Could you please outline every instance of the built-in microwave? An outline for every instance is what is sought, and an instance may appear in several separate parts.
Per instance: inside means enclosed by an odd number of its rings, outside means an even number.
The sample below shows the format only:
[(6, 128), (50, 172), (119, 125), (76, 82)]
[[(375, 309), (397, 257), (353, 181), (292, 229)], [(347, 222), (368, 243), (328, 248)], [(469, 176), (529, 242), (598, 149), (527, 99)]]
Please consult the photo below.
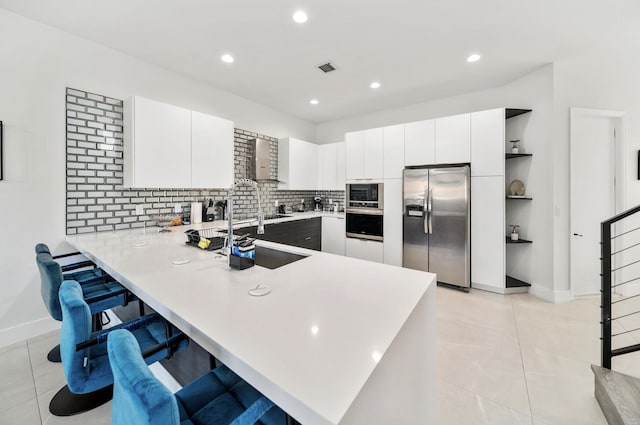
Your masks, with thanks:
[(383, 210), (383, 183), (354, 183), (346, 185), (346, 208), (361, 208), (376, 209)]

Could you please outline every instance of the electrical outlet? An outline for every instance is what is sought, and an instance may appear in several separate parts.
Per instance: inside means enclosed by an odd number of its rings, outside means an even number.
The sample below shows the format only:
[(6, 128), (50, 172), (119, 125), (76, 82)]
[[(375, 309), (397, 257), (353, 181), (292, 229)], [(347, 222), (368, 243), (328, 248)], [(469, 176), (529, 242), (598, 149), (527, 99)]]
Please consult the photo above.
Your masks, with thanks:
[(144, 215), (144, 209), (143, 205), (136, 205), (136, 215)]

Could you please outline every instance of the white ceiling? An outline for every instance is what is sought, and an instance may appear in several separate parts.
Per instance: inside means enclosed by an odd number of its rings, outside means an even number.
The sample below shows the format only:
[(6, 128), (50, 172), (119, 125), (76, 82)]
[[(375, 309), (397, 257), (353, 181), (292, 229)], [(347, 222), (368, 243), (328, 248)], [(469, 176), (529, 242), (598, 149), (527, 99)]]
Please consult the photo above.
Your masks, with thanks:
[[(632, 0), (242, 0), (0, 0), (1, 7), (80, 36), (309, 121), (317, 123), (462, 93), (503, 84), (536, 68), (578, 51), (631, 38), (640, 39), (640, 1)], [(297, 9), (304, 9), (310, 17), (306, 24), (297, 24), (290, 18)], [(314, 67), (330, 59), (339, 70), (326, 75)], [(482, 53), (482, 59), (473, 65), (464, 60), (472, 52)], [(221, 62), (219, 58), (227, 51), (237, 59), (232, 65)], [(368, 85), (375, 80), (383, 84), (379, 90), (371, 90)], [(311, 97), (321, 102), (314, 106), (309, 104)]]

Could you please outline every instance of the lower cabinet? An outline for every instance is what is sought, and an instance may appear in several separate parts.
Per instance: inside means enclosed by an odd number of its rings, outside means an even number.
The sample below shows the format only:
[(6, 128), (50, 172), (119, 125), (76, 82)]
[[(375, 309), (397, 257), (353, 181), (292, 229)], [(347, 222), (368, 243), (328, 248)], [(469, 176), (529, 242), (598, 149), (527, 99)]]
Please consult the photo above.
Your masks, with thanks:
[(505, 185), (503, 176), (478, 177), (471, 177), (471, 200), (472, 204), (471, 217), (471, 267), (472, 287), (502, 293), (505, 287), (505, 228), (504, 221)]
[(310, 249), (320, 251), (321, 249), (321, 217), (299, 220), (286, 222), (266, 224), (264, 234), (257, 234), (257, 227), (253, 226), (239, 229), (233, 233), (241, 235), (248, 233), (252, 238)]
[(384, 179), (384, 220), (383, 224), (384, 244), (384, 263), (389, 265), (402, 266), (403, 238), (403, 182), (401, 178), (399, 179)]
[(349, 257), (372, 261), (382, 263), (384, 258), (384, 253), (383, 242), (369, 240), (350, 238), (346, 238), (346, 256)]
[(345, 256), (345, 241), (346, 237), (345, 221), (344, 217), (322, 217), (321, 248), (322, 252), (325, 252)]

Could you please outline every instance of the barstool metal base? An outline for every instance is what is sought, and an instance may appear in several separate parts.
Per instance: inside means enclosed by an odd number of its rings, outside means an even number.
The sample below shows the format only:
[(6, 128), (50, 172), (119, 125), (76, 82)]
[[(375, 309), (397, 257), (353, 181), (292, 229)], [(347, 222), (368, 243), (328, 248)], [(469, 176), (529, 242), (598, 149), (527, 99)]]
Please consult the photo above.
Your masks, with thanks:
[(104, 388), (87, 394), (77, 394), (70, 391), (66, 384), (62, 389), (57, 392), (49, 404), (49, 409), (50, 413), (56, 416), (70, 416), (82, 413), (93, 409), (111, 400), (113, 395), (113, 385)]
[(50, 350), (48, 354), (47, 353), (47, 358), (50, 362), (59, 363), (61, 362), (60, 345), (58, 344)]

